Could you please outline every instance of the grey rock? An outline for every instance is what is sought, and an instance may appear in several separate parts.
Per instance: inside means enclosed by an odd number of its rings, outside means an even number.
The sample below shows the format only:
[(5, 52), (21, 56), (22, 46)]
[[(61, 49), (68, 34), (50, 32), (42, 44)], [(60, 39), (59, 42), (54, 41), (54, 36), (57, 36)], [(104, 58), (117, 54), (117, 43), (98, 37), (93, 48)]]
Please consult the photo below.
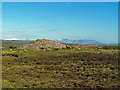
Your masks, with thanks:
[(67, 49), (71, 48), (67, 45), (60, 43), (56, 41), (43, 39), (38, 39), (35, 41), (33, 41), (26, 44), (18, 48), (21, 49), (36, 49), (41, 50), (45, 49), (49, 50), (53, 49), (55, 50), (62, 49)]

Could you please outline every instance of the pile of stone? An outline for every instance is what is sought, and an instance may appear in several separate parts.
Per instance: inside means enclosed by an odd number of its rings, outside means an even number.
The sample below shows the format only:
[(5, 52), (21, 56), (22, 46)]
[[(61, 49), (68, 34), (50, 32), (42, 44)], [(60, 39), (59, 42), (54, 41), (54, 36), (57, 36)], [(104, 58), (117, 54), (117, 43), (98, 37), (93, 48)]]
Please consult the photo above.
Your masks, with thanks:
[(21, 49), (39, 49), (37, 50), (45, 49), (49, 50), (53, 49), (57, 50), (58, 49), (67, 49), (71, 48), (67, 45), (60, 43), (56, 41), (43, 39), (38, 39), (35, 41), (33, 41), (26, 44), (18, 48)]

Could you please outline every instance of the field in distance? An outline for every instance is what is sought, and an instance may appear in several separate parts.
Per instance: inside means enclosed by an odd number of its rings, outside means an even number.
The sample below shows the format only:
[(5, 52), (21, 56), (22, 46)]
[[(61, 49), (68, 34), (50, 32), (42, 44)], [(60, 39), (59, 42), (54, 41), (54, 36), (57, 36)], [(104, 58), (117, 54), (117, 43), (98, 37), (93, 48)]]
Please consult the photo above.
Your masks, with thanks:
[(82, 47), (75, 45), (69, 45), (73, 48), (68, 49), (52, 50), (47, 50), (45, 49), (41, 51), (42, 50), (16, 49), (22, 44), (16, 43), (7, 44), (9, 43), (3, 43), (3, 47), (0, 47), (3, 49), (2, 54), (2, 87), (5, 88), (79, 88), (83, 87), (96, 88), (96, 87), (111, 88), (113, 87), (118, 88), (120, 84), (119, 82), (118, 67), (118, 46), (110, 46), (86, 47)]

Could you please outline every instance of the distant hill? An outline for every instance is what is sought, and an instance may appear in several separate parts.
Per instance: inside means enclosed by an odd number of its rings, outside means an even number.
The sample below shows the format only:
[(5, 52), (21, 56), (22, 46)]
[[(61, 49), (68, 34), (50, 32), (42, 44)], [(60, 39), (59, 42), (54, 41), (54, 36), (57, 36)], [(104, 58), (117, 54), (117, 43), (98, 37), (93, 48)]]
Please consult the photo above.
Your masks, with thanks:
[(66, 39), (63, 39), (59, 40), (55, 40), (62, 43), (71, 44), (80, 44), (78, 43), (83, 44), (94, 44), (102, 46), (100, 45), (106, 45), (108, 44), (104, 43), (94, 40), (72, 40)]
[(31, 41), (32, 40), (2, 40), (2, 45), (22, 45), (27, 43)]
[(111, 44), (107, 44), (107, 46), (113, 46), (120, 45), (120, 43), (109, 43)]

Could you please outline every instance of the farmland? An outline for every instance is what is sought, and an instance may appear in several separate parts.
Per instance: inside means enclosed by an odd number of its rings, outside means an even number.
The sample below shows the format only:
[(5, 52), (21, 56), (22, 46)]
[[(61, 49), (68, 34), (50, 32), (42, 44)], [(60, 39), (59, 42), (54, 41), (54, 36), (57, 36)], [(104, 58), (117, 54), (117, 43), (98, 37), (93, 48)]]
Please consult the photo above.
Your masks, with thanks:
[[(113, 48), (107, 49), (103, 47), (78, 47), (73, 45), (69, 45), (73, 48), (68, 49), (52, 50), (36, 50), (11, 48), (9, 44), (3, 44), (3, 47), (0, 47), (3, 49), (2, 54), (2, 87), (5, 88), (79, 88), (83, 87), (96, 88), (100, 87), (105, 88), (118, 88), (120, 84), (119, 82), (118, 67), (118, 61), (119, 57), (118, 56), (118, 48)], [(14, 47), (18, 47), (21, 45), (17, 44), (12, 46)], [(118, 46), (113, 46), (116, 47)]]

